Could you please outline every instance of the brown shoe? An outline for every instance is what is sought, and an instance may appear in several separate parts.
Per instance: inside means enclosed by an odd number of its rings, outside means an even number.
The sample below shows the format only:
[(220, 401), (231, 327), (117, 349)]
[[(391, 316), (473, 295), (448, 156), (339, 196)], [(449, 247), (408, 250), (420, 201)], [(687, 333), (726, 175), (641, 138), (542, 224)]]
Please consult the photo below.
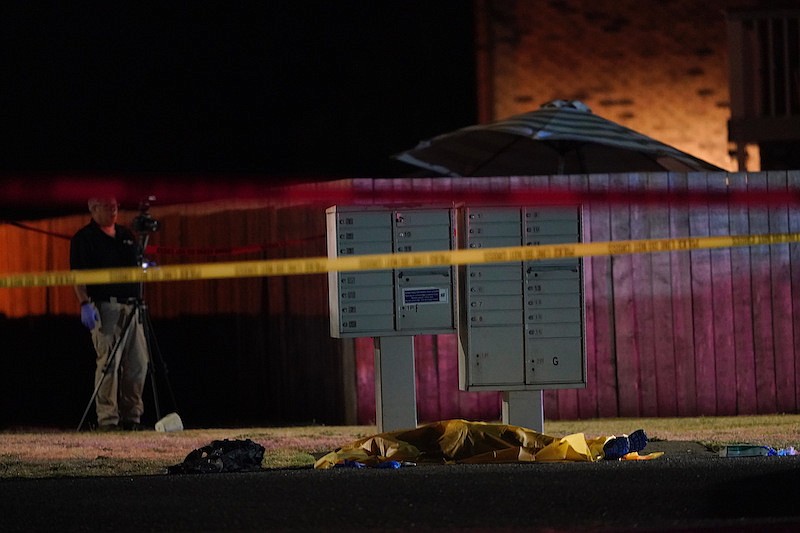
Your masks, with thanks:
[(103, 424), (105, 425), (100, 425), (97, 427), (97, 431), (100, 432), (108, 432), (117, 431), (119, 430), (119, 426), (115, 424)]

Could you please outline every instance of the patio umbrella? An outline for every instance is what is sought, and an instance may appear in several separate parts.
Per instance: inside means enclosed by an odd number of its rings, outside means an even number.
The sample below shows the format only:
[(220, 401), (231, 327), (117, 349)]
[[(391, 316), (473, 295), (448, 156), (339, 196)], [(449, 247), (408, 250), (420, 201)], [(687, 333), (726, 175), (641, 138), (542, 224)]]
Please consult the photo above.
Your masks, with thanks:
[(500, 176), (584, 173), (668, 171), (723, 171), (719, 167), (595, 114), (583, 102), (556, 100), (542, 105), (540, 109), (488, 124), (470, 126), (423, 141), (414, 148), (394, 155), (395, 159), (426, 170), (430, 174), (442, 176)]

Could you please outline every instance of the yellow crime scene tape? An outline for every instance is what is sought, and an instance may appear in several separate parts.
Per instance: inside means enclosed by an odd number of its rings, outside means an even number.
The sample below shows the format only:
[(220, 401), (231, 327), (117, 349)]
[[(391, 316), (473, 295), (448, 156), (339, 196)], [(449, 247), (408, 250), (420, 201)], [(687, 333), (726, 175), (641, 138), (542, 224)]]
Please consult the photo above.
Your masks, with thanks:
[(547, 260), (596, 256), (667, 252), (747, 246), (781, 244), (800, 241), (800, 233), (676, 238), (577, 243), (473, 249), (467, 249), (350, 256), (333, 258), (321, 257), (230, 262), (186, 264), (148, 267), (130, 267), (110, 269), (80, 270), (12, 274), (0, 276), (0, 288), (13, 288), (124, 283), (200, 280), (316, 274), (334, 271), (360, 271), (434, 266)]

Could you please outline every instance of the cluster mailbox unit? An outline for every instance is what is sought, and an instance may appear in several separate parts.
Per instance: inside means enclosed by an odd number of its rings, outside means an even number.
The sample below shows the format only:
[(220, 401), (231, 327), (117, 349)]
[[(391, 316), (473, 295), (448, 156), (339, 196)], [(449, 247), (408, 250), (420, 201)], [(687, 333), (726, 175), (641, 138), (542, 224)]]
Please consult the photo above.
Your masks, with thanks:
[[(459, 304), (459, 361), (460, 387), (465, 390), (534, 390), (584, 387), (586, 383), (582, 270), (581, 258), (568, 257), (515, 263), (465, 265), (458, 269)], [(558, 244), (580, 242), (580, 220), (578, 208), (550, 207), (466, 207), (459, 219), (461, 226), (461, 246), (465, 248), (483, 248)]]
[[(582, 273), (581, 259), (567, 257), (528, 262), (472, 264), (458, 267), (427, 266), (411, 268), (329, 273), (330, 334), (337, 338), (368, 337), (375, 338), (376, 421), (380, 431), (416, 426), (416, 400), (414, 380), (413, 335), (459, 333), (459, 386), (464, 391), (504, 391), (503, 421), (542, 430), (541, 393), (543, 389), (584, 387), (586, 383)], [(328, 257), (451, 250), (455, 248), (488, 248), (531, 245), (580, 242), (580, 208), (576, 207), (539, 207), (383, 208), (334, 205), (327, 210)], [(526, 405), (534, 402), (533, 413)]]
[[(402, 269), (329, 273), (329, 305), (331, 313), (331, 335), (336, 338), (355, 337), (380, 337), (424, 334), (453, 333), (455, 329), (453, 292), (454, 286), (454, 268), (449, 266)], [(334, 206), (327, 210), (328, 255), (333, 257), (449, 250), (454, 246), (454, 222), (452, 209), (372, 209)]]

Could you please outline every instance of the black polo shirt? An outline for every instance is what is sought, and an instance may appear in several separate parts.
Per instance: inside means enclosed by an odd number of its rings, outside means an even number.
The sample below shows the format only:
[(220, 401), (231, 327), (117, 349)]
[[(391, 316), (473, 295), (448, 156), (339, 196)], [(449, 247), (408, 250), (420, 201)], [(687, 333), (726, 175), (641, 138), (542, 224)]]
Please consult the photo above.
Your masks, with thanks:
[[(104, 233), (98, 224), (93, 220), (72, 236), (70, 247), (70, 268), (74, 270), (125, 267), (138, 266), (138, 245), (132, 232), (123, 226), (117, 224), (115, 237), (111, 237)], [(139, 283), (126, 283), (125, 284), (87, 285), (87, 291), (91, 299), (95, 302), (108, 301), (110, 297), (127, 298), (139, 296)]]

